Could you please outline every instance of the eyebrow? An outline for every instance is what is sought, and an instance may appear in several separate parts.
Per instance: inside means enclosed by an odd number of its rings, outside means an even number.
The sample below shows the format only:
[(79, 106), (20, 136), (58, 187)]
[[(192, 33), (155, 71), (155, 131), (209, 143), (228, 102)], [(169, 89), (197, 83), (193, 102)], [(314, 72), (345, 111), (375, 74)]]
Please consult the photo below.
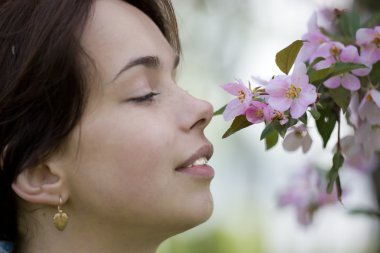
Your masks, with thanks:
[[(160, 67), (161, 63), (161, 62), (158, 56), (142, 56), (144, 57), (139, 57), (128, 62), (115, 76), (112, 80), (111, 82), (115, 81), (122, 73), (134, 67), (139, 66), (143, 66), (147, 68), (151, 68), (156, 69)], [(177, 68), (179, 64), (180, 58), (177, 54), (174, 59), (173, 70)]]

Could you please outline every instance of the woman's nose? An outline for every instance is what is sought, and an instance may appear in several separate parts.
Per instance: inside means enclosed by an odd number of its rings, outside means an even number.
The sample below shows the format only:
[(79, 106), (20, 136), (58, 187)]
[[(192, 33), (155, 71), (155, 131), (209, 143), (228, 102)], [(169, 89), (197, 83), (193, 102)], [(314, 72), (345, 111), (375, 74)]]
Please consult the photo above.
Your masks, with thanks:
[(188, 131), (196, 129), (203, 131), (206, 126), (208, 125), (211, 120), (213, 113), (213, 106), (208, 102), (204, 100), (196, 98), (188, 93), (184, 91), (184, 104), (183, 102), (184, 108), (182, 113), (183, 126), (185, 131)]

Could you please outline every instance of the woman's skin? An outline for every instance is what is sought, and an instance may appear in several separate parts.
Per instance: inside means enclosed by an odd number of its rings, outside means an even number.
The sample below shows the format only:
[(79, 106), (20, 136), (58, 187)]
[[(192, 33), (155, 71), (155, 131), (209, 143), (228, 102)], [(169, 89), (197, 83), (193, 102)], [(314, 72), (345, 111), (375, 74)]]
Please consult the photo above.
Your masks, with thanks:
[[(99, 252), (120, 253), (132, 252), (137, 253), (154, 252), (162, 241), (169, 237), (199, 224), (208, 219), (211, 214), (213, 205), (209, 186), (214, 172), (208, 165), (183, 168), (201, 157), (211, 158), (212, 146), (204, 135), (204, 129), (212, 117), (212, 107), (208, 102), (194, 98), (178, 86), (175, 79), (178, 57), (157, 27), (145, 14), (128, 4), (118, 0), (99, 0), (95, 2), (93, 14), (88, 21), (81, 39), (82, 46), (92, 60), (86, 66), (89, 83), (89, 99), (80, 123), (74, 130), (60, 149), (41, 165), (22, 172), (13, 184), (13, 188), (20, 198), (20, 203), (26, 210), (21, 216), (22, 230), (27, 230), (29, 236), (22, 244), (23, 253), (95, 253)], [(52, 218), (56, 210), (60, 194), (63, 201), (62, 209), (69, 215), (69, 224), (63, 232), (57, 231), (53, 225)], [(152, 92), (160, 94), (143, 98)]]

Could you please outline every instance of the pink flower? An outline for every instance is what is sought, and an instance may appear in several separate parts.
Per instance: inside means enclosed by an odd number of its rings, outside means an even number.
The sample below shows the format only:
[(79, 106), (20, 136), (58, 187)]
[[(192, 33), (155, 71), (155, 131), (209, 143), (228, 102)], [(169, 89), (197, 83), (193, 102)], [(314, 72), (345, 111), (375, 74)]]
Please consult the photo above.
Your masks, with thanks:
[(317, 96), (316, 87), (309, 83), (309, 79), (306, 73), (306, 68), (305, 64), (301, 63), (297, 63), (291, 76), (286, 76), (282, 75), (274, 77), (274, 79), (270, 80), (266, 88), (266, 92), (269, 94), (268, 103), (273, 109), (284, 112), (290, 108), (290, 114), (292, 118), (298, 118), (302, 116), (306, 111), (309, 105), (315, 103)]
[(269, 114), (268, 119), (265, 120), (269, 123), (273, 121), (273, 120), (277, 120), (281, 125), (285, 125), (289, 120), (288, 116), (283, 112), (276, 110), (275, 110), (268, 105), (269, 110)]
[(309, 32), (304, 35), (303, 35), (302, 39), (304, 42), (302, 47), (297, 57), (297, 61), (301, 61), (304, 62), (309, 61), (311, 57), (315, 52), (319, 46), (325, 42), (329, 41), (329, 38), (323, 34), (318, 30), (319, 31), (315, 31)]
[(375, 89), (371, 88), (373, 89), (368, 90), (366, 94), (363, 98), (360, 104), (358, 109), (359, 115), (362, 120), (367, 120), (369, 124), (374, 125), (380, 125), (380, 92)]
[(365, 68), (361, 68), (353, 70), (351, 71), (357, 76), (365, 76), (369, 74), (372, 70), (372, 65), (378, 60), (374, 60), (375, 51), (377, 48), (366, 45), (362, 45), (360, 49), (360, 54), (358, 59), (355, 63), (363, 64), (367, 67)]
[(304, 226), (310, 225), (316, 212), (322, 207), (331, 204), (337, 203), (338, 201), (335, 189), (331, 194), (326, 193), (326, 189), (327, 183), (324, 176), (312, 166), (308, 164), (301, 173), (296, 175), (288, 188), (278, 196), (278, 202), (281, 207), (286, 206), (291, 206), (295, 207), (297, 214), (297, 219), (300, 224)]
[(376, 167), (378, 163), (377, 158), (374, 154), (369, 156), (365, 154), (364, 150), (362, 145), (356, 141), (356, 136), (346, 136), (340, 140), (341, 144), (342, 153), (345, 159), (343, 167), (344, 166), (352, 168), (361, 172), (368, 173), (373, 171)]
[(362, 145), (364, 153), (367, 157), (371, 157), (375, 151), (380, 151), (380, 126), (367, 124), (362, 124), (357, 128), (356, 135), (356, 143)]
[[(360, 60), (359, 55), (357, 48), (351, 45), (345, 47), (342, 43), (338, 42), (328, 42), (322, 44), (316, 51), (313, 55), (311, 59), (316, 59), (317, 57), (321, 57), (325, 58), (325, 59), (316, 64), (315, 67), (317, 69), (321, 69), (330, 67), (334, 63), (338, 61), (349, 63), (359, 63)], [(345, 88), (349, 90), (354, 91), (359, 90), (361, 85), (359, 79), (354, 75), (348, 72), (337, 76), (334, 76), (325, 81), (324, 84), (327, 88), (333, 89), (337, 88), (341, 85)]]
[(359, 29), (356, 33), (356, 42), (361, 48), (361, 54), (367, 56), (365, 57), (370, 65), (380, 60), (380, 26), (377, 26), (372, 29), (370, 28), (363, 28)]
[(359, 107), (359, 96), (358, 92), (352, 92), (352, 94), (348, 109), (349, 111), (349, 116), (348, 120), (350, 124), (356, 128), (359, 126), (360, 121), (358, 109)]
[(312, 143), (312, 139), (309, 134), (305, 125), (299, 125), (301, 126), (293, 127), (293, 131), (286, 135), (283, 142), (283, 148), (288, 151), (294, 151), (301, 147), (304, 154), (305, 153), (310, 149)]
[(254, 124), (260, 123), (266, 121), (270, 121), (271, 119), (272, 110), (271, 110), (267, 104), (262, 102), (256, 101), (252, 101), (250, 106), (247, 109), (245, 113), (248, 121)]
[(237, 96), (237, 98), (229, 102), (226, 107), (224, 111), (223, 116), (226, 121), (228, 121), (236, 117), (236, 116), (243, 115), (250, 104), (252, 100), (253, 95), (251, 91), (243, 84), (241, 80), (237, 80), (237, 82), (235, 83), (229, 83), (223, 86), (223, 89), (230, 93), (231, 94)]
[(330, 33), (335, 33), (336, 29), (335, 20), (337, 16), (337, 11), (329, 8), (325, 8), (315, 12), (314, 12), (308, 23), (308, 30), (311, 31), (318, 31), (322, 28)]
[(327, 41), (329, 42), (322, 43), (315, 51), (310, 58), (311, 62), (320, 57), (324, 58), (325, 59), (317, 63), (314, 67), (317, 70), (330, 67), (332, 64), (338, 61), (342, 52), (345, 47), (342, 43), (334, 41)]
[(268, 81), (258, 76), (251, 76), (251, 79), (256, 83), (257, 83), (262, 86), (266, 86), (268, 83)]
[(354, 75), (349, 73), (346, 73), (336, 76), (330, 78), (324, 82), (324, 85), (329, 88), (332, 89), (338, 88), (341, 85), (348, 90), (355, 91), (360, 89), (361, 83), (360, 85), (360, 80)]

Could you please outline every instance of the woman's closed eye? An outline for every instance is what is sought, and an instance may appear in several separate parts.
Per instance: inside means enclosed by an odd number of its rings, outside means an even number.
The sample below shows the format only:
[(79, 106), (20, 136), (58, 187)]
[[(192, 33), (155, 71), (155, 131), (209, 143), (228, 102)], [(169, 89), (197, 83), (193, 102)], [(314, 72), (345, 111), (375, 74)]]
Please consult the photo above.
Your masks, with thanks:
[(154, 101), (154, 97), (160, 94), (160, 93), (155, 92), (151, 92), (147, 94), (142, 96), (131, 98), (126, 101), (131, 102), (140, 103), (147, 102), (152, 102)]

